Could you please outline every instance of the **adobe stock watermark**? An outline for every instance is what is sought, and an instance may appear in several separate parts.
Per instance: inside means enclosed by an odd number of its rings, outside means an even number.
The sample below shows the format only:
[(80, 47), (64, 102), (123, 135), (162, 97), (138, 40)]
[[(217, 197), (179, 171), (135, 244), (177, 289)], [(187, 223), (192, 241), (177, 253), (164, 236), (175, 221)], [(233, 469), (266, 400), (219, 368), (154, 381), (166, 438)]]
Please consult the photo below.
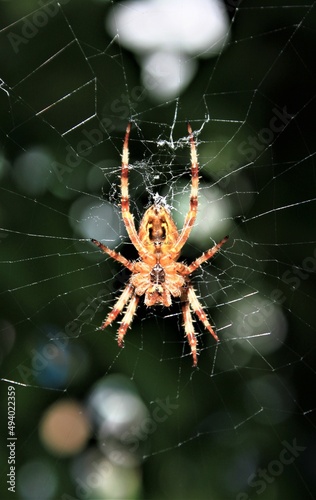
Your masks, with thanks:
[(285, 467), (292, 464), (306, 449), (306, 446), (299, 445), (295, 437), (292, 442), (282, 441), (283, 447), (279, 454), (278, 458), (270, 461), (266, 468), (258, 468), (256, 472), (250, 475), (247, 482), (250, 489), (252, 487), (251, 496), (245, 492), (241, 492), (236, 496), (236, 500), (248, 500), (254, 498), (254, 495), (259, 495), (265, 491), (267, 487), (275, 481), (284, 471)]
[[(137, 425), (133, 425), (129, 430), (122, 434), (121, 439), (121, 443), (132, 453), (137, 451), (141, 441), (145, 441), (149, 435), (155, 432), (159, 424), (167, 420), (180, 406), (176, 403), (171, 403), (169, 396), (164, 400), (157, 398), (155, 401), (155, 407), (149, 416), (145, 418)], [(95, 489), (100, 488), (108, 481), (109, 474), (112, 472), (113, 466), (110, 461), (99, 462), (95, 461), (91, 464), (89, 473), (84, 477), (75, 477), (75, 494), (80, 498), (89, 498)], [(124, 459), (125, 452), (120, 449), (111, 453), (118, 463), (121, 455)], [(75, 500), (78, 498), (65, 493), (60, 497), (64, 500)], [(106, 441), (102, 443), (106, 446)]]
[(24, 46), (39, 33), (40, 30), (48, 24), (50, 18), (54, 17), (59, 11), (59, 4), (63, 5), (67, 4), (70, 0), (59, 0), (59, 2), (45, 2), (41, 0), (38, 1), (39, 8), (30, 15), (23, 18), (19, 33), (11, 31), (6, 35), (15, 53), (17, 54), (22, 46)]
[[(273, 115), (270, 120), (268, 126), (263, 128), (255, 135), (249, 135), (246, 140), (242, 141), (237, 147), (237, 151), (241, 156), (246, 158), (248, 162), (253, 162), (276, 138), (286, 127), (293, 118), (293, 115), (288, 112), (285, 105), (281, 111), (275, 107), (272, 109)], [(218, 173), (219, 179), (219, 186), (223, 188), (227, 187), (230, 181), (230, 174), (240, 168), (240, 163), (236, 160), (232, 160)]]
[(92, 499), (91, 494), (97, 489), (102, 487), (108, 480), (113, 468), (112, 464), (109, 462), (105, 462), (105, 460), (99, 462), (94, 460), (90, 465), (90, 472), (82, 477), (77, 476), (75, 479), (75, 497), (69, 494), (65, 493), (61, 496), (61, 500), (75, 500), (88, 498)]
[(77, 317), (66, 325), (64, 331), (47, 333), (47, 342), (39, 349), (31, 349), (32, 360), (31, 365), (19, 364), (16, 369), (20, 377), (25, 384), (29, 384), (40, 375), (41, 372), (49, 367), (53, 361), (58, 359), (69, 344), (70, 339), (77, 338), (80, 334), (82, 324), (86, 322), (90, 323), (94, 317), (97, 310), (100, 310), (104, 302), (103, 297), (108, 290), (98, 290), (98, 292), (95, 297), (89, 297), (78, 305), (76, 309)]
[(130, 118), (130, 109), (135, 110), (140, 102), (146, 98), (147, 91), (142, 86), (136, 86), (130, 91), (129, 95), (125, 94), (121, 94), (120, 98), (113, 100), (110, 106), (111, 115), (116, 117), (114, 118), (104, 117), (99, 120), (99, 126), (91, 129), (83, 129), (81, 132), (82, 138), (75, 146), (67, 145), (65, 149), (65, 162), (61, 163), (56, 161), (52, 162), (52, 170), (56, 176), (59, 182), (62, 182), (66, 174), (70, 174), (80, 165), (82, 161), (90, 155), (95, 147), (103, 142), (115, 129), (114, 120), (122, 120), (127, 124)]
[[(252, 303), (253, 311), (245, 316), (239, 316), (238, 321), (235, 327), (238, 338), (233, 342), (229, 342), (228, 345), (230, 352), (234, 352), (234, 346), (239, 338), (250, 336), (261, 326), (267, 323), (268, 318), (271, 318), (276, 311), (276, 307), (282, 305), (287, 299), (286, 294), (279, 288), (274, 288), (269, 295), (266, 301), (254, 300)], [(313, 254), (304, 258), (300, 266), (292, 266), (291, 269), (284, 271), (280, 277), (280, 281), (285, 284), (288, 285), (291, 291), (295, 291), (301, 286), (302, 282), (307, 280), (313, 273), (316, 273), (316, 248), (313, 249)]]
[(127, 447), (131, 453), (135, 453), (138, 449), (142, 440), (143, 442), (158, 429), (158, 425), (166, 421), (179, 407), (178, 403), (171, 402), (169, 396), (164, 401), (158, 398), (155, 401), (155, 407), (149, 416), (143, 419), (139, 424), (131, 426), (129, 430), (125, 431), (121, 436), (121, 443)]
[[(118, 98), (113, 100), (110, 105), (103, 112), (104, 116), (99, 121), (99, 127), (90, 129), (85, 129), (81, 130), (82, 138), (75, 146), (66, 145), (65, 163), (52, 162), (52, 170), (55, 174), (59, 182), (63, 181), (65, 174), (71, 174), (75, 168), (79, 166), (83, 160), (91, 154), (94, 148), (108, 138), (111, 133), (115, 131), (116, 127), (115, 123), (119, 120), (123, 122), (126, 126), (131, 119), (131, 112), (136, 110), (140, 103), (145, 100), (148, 96), (149, 91), (153, 90), (158, 84), (153, 76), (148, 75), (144, 82), (145, 86), (136, 85), (127, 93), (122, 93)], [(163, 69), (156, 67), (156, 75), (164, 75)]]
[(256, 136), (249, 135), (246, 140), (240, 143), (237, 149), (242, 155), (246, 157), (248, 161), (253, 161), (258, 155), (258, 153), (262, 152), (268, 145), (272, 143), (275, 138), (277, 134), (281, 133), (291, 120), (294, 116), (287, 112), (286, 106), (284, 106), (281, 112), (276, 107), (272, 109), (274, 115), (269, 122), (269, 126), (261, 129)]

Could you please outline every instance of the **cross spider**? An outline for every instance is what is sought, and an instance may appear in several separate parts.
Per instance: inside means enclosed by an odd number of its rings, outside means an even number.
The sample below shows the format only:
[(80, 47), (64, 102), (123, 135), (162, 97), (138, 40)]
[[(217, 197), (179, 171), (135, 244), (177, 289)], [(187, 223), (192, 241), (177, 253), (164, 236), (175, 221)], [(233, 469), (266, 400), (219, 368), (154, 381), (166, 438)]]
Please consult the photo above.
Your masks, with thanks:
[(198, 203), (199, 166), (197, 156), (196, 145), (190, 124), (188, 126), (191, 153), (191, 184), (190, 207), (184, 221), (183, 229), (179, 233), (167, 207), (158, 195), (154, 200), (154, 204), (147, 209), (140, 223), (138, 233), (135, 227), (133, 216), (130, 212), (128, 183), (129, 165), (129, 140), (131, 126), (130, 122), (126, 130), (122, 154), (121, 179), (121, 206), (122, 216), (129, 238), (139, 254), (139, 260), (131, 261), (94, 239), (90, 240), (105, 253), (126, 267), (132, 273), (126, 286), (112, 309), (100, 328), (104, 329), (114, 321), (127, 304), (126, 310), (118, 330), (118, 345), (122, 347), (125, 334), (133, 319), (141, 296), (145, 295), (144, 300), (146, 306), (162, 305), (167, 307), (171, 305), (172, 297), (180, 297), (181, 302), (185, 333), (190, 346), (193, 359), (193, 366), (197, 366), (197, 341), (190, 307), (205, 327), (218, 342), (218, 337), (211, 326), (201, 304), (198, 299), (190, 281), (189, 276), (206, 261), (212, 258), (227, 240), (228, 235), (212, 248), (208, 250), (189, 265), (177, 261), (181, 251), (189, 236), (196, 219)]

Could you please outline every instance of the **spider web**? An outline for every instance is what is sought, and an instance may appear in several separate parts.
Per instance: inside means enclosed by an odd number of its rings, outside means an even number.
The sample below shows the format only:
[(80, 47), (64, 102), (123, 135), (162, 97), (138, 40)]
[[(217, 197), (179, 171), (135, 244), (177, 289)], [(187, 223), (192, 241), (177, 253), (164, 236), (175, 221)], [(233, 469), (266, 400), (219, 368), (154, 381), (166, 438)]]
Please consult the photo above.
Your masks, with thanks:
[[(105, 30), (103, 21), (113, 7), (112, 2), (72, 1), (57, 2), (1, 3), (1, 196), (0, 200), (1, 298), (2, 477), (1, 496), (26, 499), (137, 498), (287, 499), (315, 498), (314, 458), (315, 454), (315, 292), (316, 248), (315, 225), (315, 85), (314, 62), (315, 36), (315, 2), (226, 2), (230, 21), (226, 46), (212, 59), (193, 57), (199, 65), (196, 77), (180, 95), (159, 103), (141, 83), (136, 59), (119, 45), (119, 35), (112, 38)], [(200, 166), (199, 215), (180, 259), (189, 263), (229, 233), (229, 240), (214, 259), (195, 272), (192, 281), (221, 341), (217, 345), (197, 319), (194, 323), (199, 343), (198, 368), (193, 369), (190, 350), (183, 332), (180, 303), (175, 299), (171, 308), (145, 308), (141, 302), (122, 350), (116, 344), (117, 321), (103, 333), (98, 329), (130, 275), (90, 243), (92, 237), (132, 259), (138, 257), (126, 234), (120, 213), (120, 157), (126, 122), (133, 121), (130, 142), (130, 184), (131, 210), (138, 224), (146, 208), (159, 196), (169, 207), (179, 229), (190, 204), (190, 150), (187, 131), (188, 118), (197, 139)], [(9, 439), (7, 413), (9, 392), (15, 394), (15, 444)], [(9, 490), (10, 464), (14, 466), (15, 493)]]

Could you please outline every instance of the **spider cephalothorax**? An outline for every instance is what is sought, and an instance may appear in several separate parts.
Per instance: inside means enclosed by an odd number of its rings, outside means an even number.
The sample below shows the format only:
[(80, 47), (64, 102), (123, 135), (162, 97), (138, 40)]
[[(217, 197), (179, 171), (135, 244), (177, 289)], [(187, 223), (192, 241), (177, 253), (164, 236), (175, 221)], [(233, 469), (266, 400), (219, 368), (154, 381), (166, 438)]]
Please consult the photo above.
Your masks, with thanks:
[(182, 248), (189, 236), (196, 219), (198, 203), (199, 168), (195, 142), (191, 127), (188, 123), (188, 128), (191, 151), (191, 176), (192, 180), (189, 210), (185, 218), (183, 228), (179, 234), (168, 207), (159, 195), (154, 196), (154, 204), (147, 209), (140, 223), (138, 233), (135, 227), (134, 220), (129, 208), (128, 175), (128, 159), (129, 155), (128, 146), (131, 125), (128, 124), (123, 145), (121, 179), (121, 201), (122, 217), (130, 239), (139, 254), (139, 260), (131, 261), (96, 240), (91, 241), (113, 258), (125, 266), (132, 273), (128, 283), (113, 308), (100, 328), (104, 329), (113, 322), (127, 304), (126, 311), (118, 331), (118, 345), (123, 347), (123, 339), (135, 313), (140, 297), (144, 295), (144, 301), (146, 306), (160, 305), (170, 307), (173, 297), (180, 297), (182, 308), (185, 332), (191, 348), (194, 366), (197, 366), (197, 341), (193, 326), (191, 308), (200, 320), (217, 341), (217, 336), (210, 324), (190, 282), (189, 275), (193, 272), (204, 262), (212, 258), (227, 240), (227, 236), (189, 265), (177, 261), (180, 255)]

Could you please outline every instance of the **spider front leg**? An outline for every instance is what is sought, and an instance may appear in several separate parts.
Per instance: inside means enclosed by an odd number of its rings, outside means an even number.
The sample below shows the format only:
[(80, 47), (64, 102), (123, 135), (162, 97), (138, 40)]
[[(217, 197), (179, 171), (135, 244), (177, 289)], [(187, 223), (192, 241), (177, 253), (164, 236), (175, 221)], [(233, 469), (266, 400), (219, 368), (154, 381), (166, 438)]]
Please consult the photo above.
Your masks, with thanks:
[(198, 353), (197, 348), (197, 340), (193, 325), (192, 316), (190, 306), (194, 312), (205, 327), (212, 335), (216, 341), (220, 341), (217, 335), (214, 331), (209, 322), (206, 314), (203, 307), (199, 301), (191, 284), (188, 284), (187, 288), (182, 294), (181, 299), (185, 333), (190, 346), (193, 359), (193, 366), (197, 366), (197, 357)]
[(126, 130), (123, 146), (122, 154), (121, 175), (121, 208), (123, 221), (130, 239), (132, 243), (140, 255), (146, 254), (146, 250), (143, 245), (139, 238), (135, 225), (133, 216), (130, 211), (129, 196), (129, 185), (128, 181), (129, 171), (129, 139), (131, 127), (131, 123), (128, 123)]
[(190, 203), (189, 210), (185, 218), (184, 223), (182, 230), (173, 250), (174, 254), (176, 254), (181, 250), (188, 238), (194, 225), (196, 219), (198, 207), (198, 198), (199, 176), (199, 167), (197, 151), (196, 145), (193, 134), (192, 129), (190, 123), (187, 124), (188, 130), (190, 143), (191, 155), (191, 186)]

